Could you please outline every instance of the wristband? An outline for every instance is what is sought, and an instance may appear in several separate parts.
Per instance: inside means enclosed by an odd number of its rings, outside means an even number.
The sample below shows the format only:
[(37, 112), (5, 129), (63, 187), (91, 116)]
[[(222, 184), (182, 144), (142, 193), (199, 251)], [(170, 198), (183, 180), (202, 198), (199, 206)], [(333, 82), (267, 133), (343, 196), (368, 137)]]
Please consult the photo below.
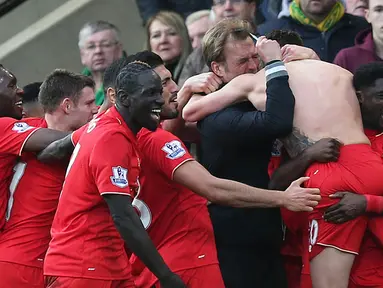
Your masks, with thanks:
[(270, 62), (266, 64), (265, 69), (266, 82), (267, 82), (275, 78), (284, 76), (288, 76), (288, 74), (285, 66), (283, 62), (279, 60), (274, 60), (276, 61), (270, 61)]
[(370, 195), (364, 195), (367, 201), (366, 212), (381, 214), (383, 211), (383, 198), (382, 196)]

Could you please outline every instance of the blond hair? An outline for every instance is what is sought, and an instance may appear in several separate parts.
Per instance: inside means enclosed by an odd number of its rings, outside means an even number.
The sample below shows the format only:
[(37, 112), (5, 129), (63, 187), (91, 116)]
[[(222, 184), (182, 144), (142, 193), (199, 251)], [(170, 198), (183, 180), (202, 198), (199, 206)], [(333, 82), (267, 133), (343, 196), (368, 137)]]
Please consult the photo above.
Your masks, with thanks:
[(173, 28), (176, 32), (182, 39), (182, 51), (177, 64), (173, 72), (173, 78), (178, 79), (186, 60), (192, 51), (192, 48), (187, 28), (183, 19), (180, 15), (174, 12), (168, 11), (160, 11), (160, 12), (151, 17), (147, 22), (146, 27), (146, 31), (147, 37), (145, 45), (145, 49), (152, 51), (150, 44), (150, 27), (153, 21), (157, 20), (163, 24)]
[(186, 25), (187, 26), (188, 26), (204, 17), (210, 17), (211, 13), (211, 10), (202, 10), (195, 12), (191, 14), (187, 17), (185, 21)]
[(249, 37), (252, 32), (252, 27), (250, 22), (244, 20), (236, 19), (223, 19), (214, 26), (208, 30), (203, 38), (202, 42), (202, 46), (204, 58), (208, 67), (210, 68), (212, 62), (220, 62), (224, 61), (224, 47), (228, 40), (245, 40)]

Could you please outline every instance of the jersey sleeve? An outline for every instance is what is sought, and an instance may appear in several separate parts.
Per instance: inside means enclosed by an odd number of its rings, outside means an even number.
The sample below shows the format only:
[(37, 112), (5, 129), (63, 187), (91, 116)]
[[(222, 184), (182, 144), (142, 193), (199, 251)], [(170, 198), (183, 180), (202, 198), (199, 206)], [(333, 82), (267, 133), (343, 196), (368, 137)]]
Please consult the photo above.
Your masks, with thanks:
[(15, 155), (21, 156), (22, 151), (25, 144), (31, 135), (40, 128), (29, 125), (27, 122), (20, 120), (20, 121), (10, 118), (6, 117), (2, 117), (0, 120), (0, 153), (10, 154)]
[(71, 139), (73, 146), (76, 146), (79, 141), (79, 140), (81, 136), (86, 130), (88, 126), (88, 124), (84, 125), (78, 129), (74, 131), (71, 135)]
[(180, 139), (166, 130), (158, 129), (154, 132), (151, 132), (143, 129), (138, 136), (138, 145), (142, 154), (152, 165), (158, 169), (159, 173), (164, 173), (168, 179), (173, 179), (174, 171), (185, 162), (195, 160), (189, 153), (187, 149)]
[(101, 195), (110, 194), (118, 194), (127, 195), (134, 197), (134, 191), (131, 187), (135, 187), (138, 181), (139, 171), (132, 164), (138, 158), (133, 145), (131, 141), (122, 133), (114, 132), (116, 133), (104, 135), (101, 140), (96, 143), (91, 153), (89, 167), (99, 192)]

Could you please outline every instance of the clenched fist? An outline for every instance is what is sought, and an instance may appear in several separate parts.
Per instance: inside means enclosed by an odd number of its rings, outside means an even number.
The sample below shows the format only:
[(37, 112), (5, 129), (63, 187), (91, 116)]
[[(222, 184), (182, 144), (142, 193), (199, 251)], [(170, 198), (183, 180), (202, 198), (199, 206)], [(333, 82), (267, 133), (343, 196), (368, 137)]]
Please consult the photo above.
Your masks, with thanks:
[(273, 40), (269, 40), (264, 36), (260, 36), (262, 37), (259, 37), (257, 42), (256, 45), (257, 51), (264, 63), (268, 64), (267, 63), (274, 60), (280, 60), (282, 59), (282, 55), (280, 46), (278, 42)]

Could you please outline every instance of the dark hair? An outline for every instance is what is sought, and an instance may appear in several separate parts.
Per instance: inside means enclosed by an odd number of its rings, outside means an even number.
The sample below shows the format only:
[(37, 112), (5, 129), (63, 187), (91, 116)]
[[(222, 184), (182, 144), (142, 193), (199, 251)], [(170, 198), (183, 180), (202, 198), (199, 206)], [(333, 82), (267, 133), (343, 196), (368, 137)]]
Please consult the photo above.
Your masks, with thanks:
[(113, 62), (106, 70), (103, 78), (104, 94), (106, 91), (109, 87), (116, 89), (116, 80), (117, 76), (121, 70), (123, 68), (130, 63), (137, 61), (146, 63), (153, 69), (161, 65), (164, 65), (164, 63), (160, 56), (150, 51), (146, 50), (145, 51), (139, 52), (135, 54), (127, 56), (126, 58), (122, 58)]
[(115, 61), (106, 69), (103, 78), (103, 82), (104, 92), (106, 95), (106, 92), (109, 87), (114, 88), (115, 88), (116, 84), (116, 80), (117, 76), (122, 68), (126, 66), (127, 64), (131, 62), (126, 58), (123, 57)]
[(93, 80), (86, 76), (78, 74), (73, 73), (63, 69), (56, 69), (49, 75), (45, 79), (40, 88), (39, 96), (39, 100), (45, 112), (51, 113), (57, 108), (62, 100), (66, 98), (70, 98), (75, 104), (77, 104), (81, 91), (86, 87), (95, 88), (95, 84)]
[(31, 83), (23, 87), (23, 91), (22, 99), (23, 103), (37, 102), (40, 89), (40, 87), (42, 84), (42, 82), (33, 82), (35, 83)]
[(368, 87), (373, 86), (376, 80), (379, 79), (383, 78), (383, 63), (381, 62), (371, 62), (373, 63), (366, 64), (359, 67), (354, 74), (353, 81), (353, 85), (355, 90), (358, 91)]
[(274, 30), (264, 36), (268, 39), (277, 41), (280, 45), (282, 47), (287, 44), (294, 45), (303, 46), (303, 41), (299, 34), (298, 33), (294, 31), (282, 30)]
[(164, 63), (160, 56), (150, 51), (146, 50), (144, 50), (144, 51), (136, 53), (136, 54), (128, 56), (127, 59), (129, 62), (140, 61), (146, 63), (153, 69), (159, 66), (164, 65)]
[(155, 73), (149, 65), (143, 62), (139, 61), (134, 61), (122, 68), (118, 74), (116, 79), (117, 101), (121, 102), (122, 98), (126, 98), (130, 95), (133, 94), (138, 90), (142, 90), (142, 85), (138, 82), (139, 76), (150, 71)]

